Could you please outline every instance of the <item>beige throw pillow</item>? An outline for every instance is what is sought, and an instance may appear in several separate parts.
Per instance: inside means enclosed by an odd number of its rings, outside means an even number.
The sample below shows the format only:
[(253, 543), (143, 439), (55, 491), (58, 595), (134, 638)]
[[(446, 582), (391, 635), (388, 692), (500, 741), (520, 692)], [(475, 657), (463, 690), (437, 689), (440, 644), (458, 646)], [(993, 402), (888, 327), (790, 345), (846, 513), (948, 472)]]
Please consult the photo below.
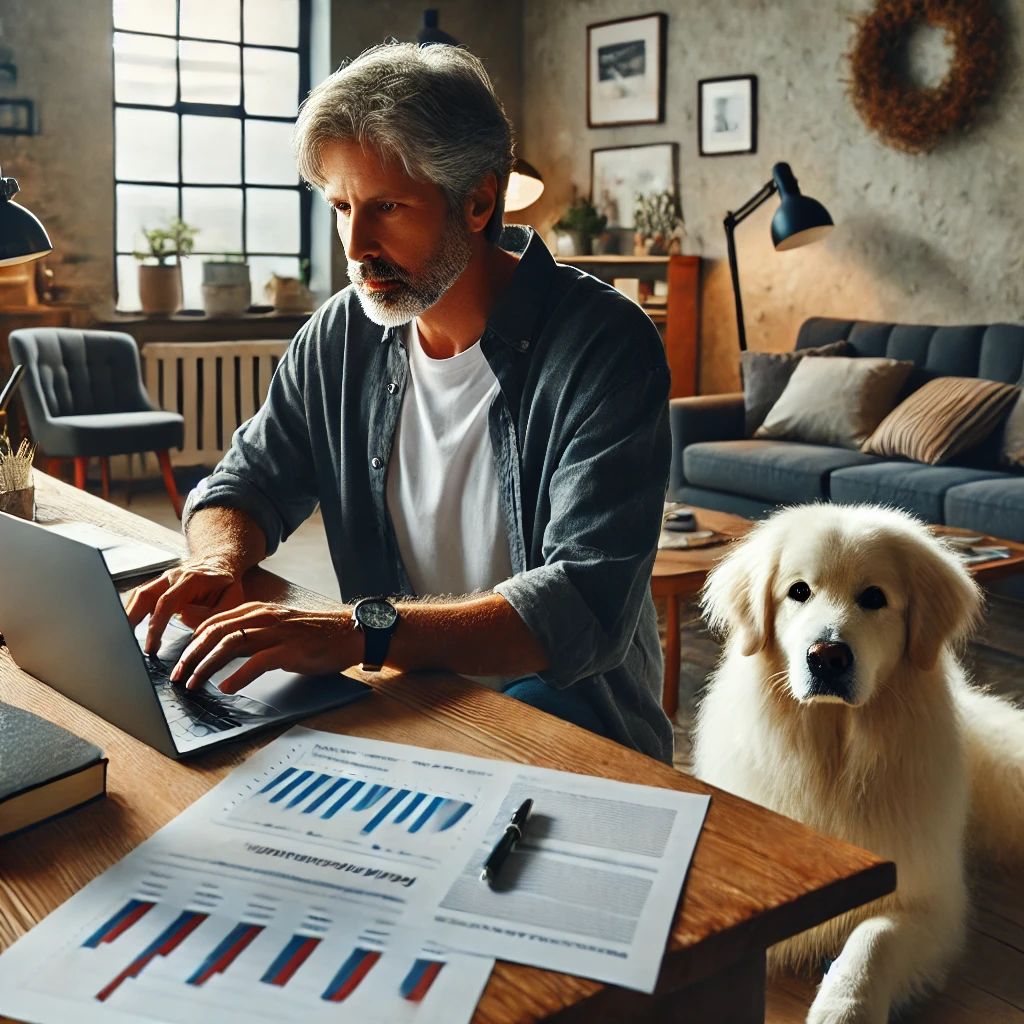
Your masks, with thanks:
[(983, 441), (996, 427), (1021, 392), (1016, 386), (978, 378), (939, 377), (922, 386), (889, 414), (863, 446), (862, 451), (881, 456), (899, 456), (930, 465), (939, 465)]
[(1017, 399), (1008, 417), (1001, 445), (1000, 460), (1003, 464), (1020, 469), (1024, 469), (1024, 393)]
[(781, 439), (858, 449), (893, 407), (897, 396), (914, 366), (913, 362), (882, 358), (807, 357), (799, 362), (783, 393), (753, 436), (762, 439)]

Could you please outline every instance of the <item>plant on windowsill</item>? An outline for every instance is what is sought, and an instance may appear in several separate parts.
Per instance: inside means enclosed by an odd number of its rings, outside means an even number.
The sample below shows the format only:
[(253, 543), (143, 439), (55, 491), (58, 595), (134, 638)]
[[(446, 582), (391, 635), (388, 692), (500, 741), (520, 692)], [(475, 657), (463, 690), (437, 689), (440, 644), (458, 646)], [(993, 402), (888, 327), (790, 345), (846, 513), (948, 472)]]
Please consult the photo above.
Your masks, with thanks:
[(203, 305), (206, 316), (239, 316), (245, 313), (251, 304), (251, 291), (250, 268), (242, 253), (228, 253), (217, 259), (210, 259), (203, 262), (203, 281), (202, 285)]
[[(576, 255), (603, 254), (607, 224), (607, 216), (601, 214), (585, 196), (575, 198), (553, 229), (561, 236), (566, 237), (572, 241), (563, 244), (560, 239), (557, 245), (557, 254), (569, 256)], [(572, 252), (564, 251), (571, 244)]]
[[(190, 227), (178, 218), (173, 218), (167, 228), (144, 229), (143, 233), (149, 246), (149, 251), (137, 251), (133, 254), (139, 262), (139, 288), (143, 314), (150, 316), (169, 316), (182, 307), (181, 258), (192, 252), (198, 229)], [(166, 262), (173, 257), (173, 265)]]

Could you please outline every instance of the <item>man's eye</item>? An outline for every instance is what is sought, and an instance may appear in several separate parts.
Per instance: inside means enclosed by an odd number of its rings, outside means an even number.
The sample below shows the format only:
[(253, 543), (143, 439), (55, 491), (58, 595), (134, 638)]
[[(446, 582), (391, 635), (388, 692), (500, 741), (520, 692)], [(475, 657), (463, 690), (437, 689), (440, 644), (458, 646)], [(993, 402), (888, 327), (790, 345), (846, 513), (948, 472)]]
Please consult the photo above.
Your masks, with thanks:
[(340, 203), (334, 203), (334, 210), (338, 213), (345, 213), (349, 212), (349, 207), (347, 203)]
[(391, 202), (381, 203), (381, 208), (383, 212), (391, 212), (395, 209), (397, 204)]
[(810, 587), (804, 581), (798, 581), (791, 586), (788, 593), (789, 598), (801, 603), (807, 601), (811, 595)]
[(859, 595), (856, 602), (863, 608), (867, 610), (877, 610), (887, 606), (887, 601), (886, 597), (883, 591), (878, 587), (873, 586), (868, 588)]

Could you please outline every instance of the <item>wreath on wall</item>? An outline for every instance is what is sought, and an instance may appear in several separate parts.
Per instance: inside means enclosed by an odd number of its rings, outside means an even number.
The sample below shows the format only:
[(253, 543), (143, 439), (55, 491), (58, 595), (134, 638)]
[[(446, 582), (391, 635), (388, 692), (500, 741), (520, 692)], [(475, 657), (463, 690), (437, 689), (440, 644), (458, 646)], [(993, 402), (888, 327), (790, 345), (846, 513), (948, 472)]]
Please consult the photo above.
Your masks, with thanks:
[[(853, 104), (865, 123), (892, 147), (908, 152), (929, 152), (944, 136), (967, 127), (980, 104), (989, 98), (994, 88), (1002, 57), (1002, 35), (1000, 23), (988, 0), (879, 0), (874, 9), (861, 20), (849, 58), (852, 74), (849, 90)], [(923, 88), (910, 81), (899, 66), (913, 32), (924, 26), (946, 28), (946, 41), (954, 51), (947, 74), (936, 88)]]

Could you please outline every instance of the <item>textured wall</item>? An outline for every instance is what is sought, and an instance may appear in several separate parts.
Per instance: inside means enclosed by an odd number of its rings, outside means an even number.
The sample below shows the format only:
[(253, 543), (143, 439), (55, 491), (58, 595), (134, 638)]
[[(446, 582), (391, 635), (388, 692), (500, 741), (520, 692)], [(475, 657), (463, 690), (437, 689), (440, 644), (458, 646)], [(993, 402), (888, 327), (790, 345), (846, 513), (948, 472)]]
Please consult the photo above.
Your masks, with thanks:
[[(450, 0), (439, 5), (441, 28), (451, 34), (483, 61), (513, 125), (518, 129), (521, 119), (523, 0), (495, 3), (490, 0)], [(355, 57), (366, 48), (393, 37), (401, 41), (413, 41), (422, 23), (422, 11), (428, 5), (420, 0), (335, 0), (332, 27), (332, 66), (337, 67), (343, 60)], [(335, 236), (333, 248), (333, 280), (335, 291), (348, 284), (342, 247)]]
[[(525, 0), (522, 153), (544, 173), (548, 188), (541, 201), (525, 213), (533, 224), (545, 230), (558, 216), (576, 186), (589, 192), (591, 148), (660, 141), (678, 141), (681, 199), (688, 232), (684, 251), (706, 257), (702, 320), (701, 387), (705, 393), (738, 388), (735, 321), (721, 219), (769, 179), (774, 161), (788, 160), (804, 192), (824, 202), (838, 226), (824, 243), (786, 253), (774, 253), (768, 230), (777, 201), (771, 200), (736, 229), (749, 347), (776, 350), (791, 348), (797, 327), (809, 314), (938, 323), (1024, 320), (1021, 239), (1024, 235), (1024, 95), (1017, 56), (1024, 0), (1000, 3), (1006, 27), (1008, 63), (999, 93), (968, 134), (948, 142), (932, 154), (911, 156), (888, 149), (868, 133), (845, 95), (846, 61), (855, 28), (850, 18), (870, 8), (867, 0), (732, 0), (716, 3), (670, 0), (654, 6), (669, 14), (666, 119), (664, 125), (587, 129), (585, 108), (586, 24), (651, 11), (648, 0)], [(701, 159), (697, 147), (697, 80), (750, 72), (759, 76), (758, 153)], [(935, 65), (925, 46), (923, 73)]]
[(109, 0), (76, 0), (72, 17), (67, 0), (4, 0), (0, 10), (0, 44), (11, 49), (18, 72), (17, 83), (0, 86), (0, 98), (28, 98), (36, 102), (37, 136), (0, 136), (0, 162), (4, 175), (17, 178), (23, 191), (17, 199), (41, 219), (53, 243), (55, 253), (48, 259), (58, 285), (69, 299), (92, 302), (101, 315), (113, 309), (113, 219), (112, 6)]

